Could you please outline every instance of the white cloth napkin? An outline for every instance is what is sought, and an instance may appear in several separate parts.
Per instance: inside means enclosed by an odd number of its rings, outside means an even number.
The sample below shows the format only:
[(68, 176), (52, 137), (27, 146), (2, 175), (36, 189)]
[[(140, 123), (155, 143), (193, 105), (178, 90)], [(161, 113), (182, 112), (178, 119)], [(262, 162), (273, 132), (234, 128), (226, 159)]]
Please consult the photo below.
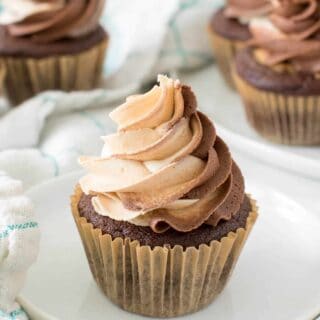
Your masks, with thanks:
[(132, 88), (127, 88), (123, 91), (96, 90), (89, 92), (78, 92), (69, 94), (61, 92), (46, 92), (28, 101), (18, 108), (4, 116), (0, 121), (0, 168), (15, 178), (23, 180), (25, 186), (28, 187), (45, 180), (79, 168), (77, 164), (77, 157), (81, 154), (97, 154), (100, 147), (100, 136), (111, 130), (111, 124), (107, 117), (111, 104), (120, 97), (133, 91)]
[(21, 181), (11, 179), (5, 173), (0, 171), (0, 320), (16, 319), (21, 320), (27, 319), (27, 316), (16, 301), (16, 298), (23, 286), (27, 271), (30, 266), (35, 260), (37, 256), (39, 248), (39, 233), (38, 224), (35, 220), (33, 207), (31, 201), (24, 195)]

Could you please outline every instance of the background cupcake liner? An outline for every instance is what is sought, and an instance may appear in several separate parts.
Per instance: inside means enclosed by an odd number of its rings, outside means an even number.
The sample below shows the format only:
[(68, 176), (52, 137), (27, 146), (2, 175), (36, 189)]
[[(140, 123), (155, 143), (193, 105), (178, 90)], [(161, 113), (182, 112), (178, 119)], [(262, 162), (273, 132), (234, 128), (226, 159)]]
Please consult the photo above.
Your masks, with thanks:
[(0, 57), (0, 64), (4, 65), (6, 73), (4, 81), (4, 89), (8, 98), (13, 105), (17, 105), (25, 100), (42, 91), (49, 90), (53, 90), (57, 89), (66, 91), (77, 90), (86, 90), (94, 88), (98, 83), (100, 79), (102, 71), (105, 54), (107, 46), (107, 39), (94, 46), (94, 47), (76, 54), (68, 55), (61, 55), (50, 57), (35, 59), (37, 58), (22, 58)]
[(250, 85), (234, 72), (234, 79), (245, 106), (246, 114), (249, 122), (254, 129), (265, 138), (273, 142), (285, 144), (298, 145), (320, 145), (320, 96), (295, 96), (276, 93), (257, 89)]
[(182, 246), (168, 247), (156, 247), (152, 249), (148, 246), (140, 246), (139, 242), (120, 238), (112, 239), (110, 235), (102, 235), (101, 229), (96, 229), (84, 218), (80, 217), (77, 206), (82, 193), (81, 189), (77, 187), (71, 201), (73, 215), (79, 231), (93, 276), (98, 285), (107, 297), (116, 304), (127, 311), (153, 317), (172, 317), (194, 312), (211, 303), (224, 287), (232, 272), (244, 244), (257, 217), (257, 209), (255, 201), (251, 201), (253, 208), (247, 219), (246, 229), (240, 228), (235, 232), (231, 232), (219, 241), (212, 241), (209, 246), (204, 244), (198, 248), (190, 247), (184, 250)]
[(222, 37), (213, 31), (210, 26), (208, 29), (210, 41), (213, 49), (215, 58), (220, 71), (228, 85), (233, 89), (236, 89), (232, 74), (232, 65), (236, 52), (244, 46), (244, 43), (241, 41), (230, 40), (226, 38)]

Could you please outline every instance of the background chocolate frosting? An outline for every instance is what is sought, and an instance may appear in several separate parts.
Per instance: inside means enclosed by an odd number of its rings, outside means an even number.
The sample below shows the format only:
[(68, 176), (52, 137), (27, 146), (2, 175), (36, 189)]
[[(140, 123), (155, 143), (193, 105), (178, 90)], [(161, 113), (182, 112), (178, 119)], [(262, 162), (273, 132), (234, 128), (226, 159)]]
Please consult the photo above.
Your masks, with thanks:
[[(82, 37), (92, 32), (98, 28), (99, 20), (103, 10), (105, 0), (69, 0), (59, 1), (63, 3), (58, 6), (49, 0), (45, 1), (41, 0), (29, 0), (30, 4), (34, 7), (34, 12), (31, 11), (24, 14), (25, 9), (23, 2), (18, 9), (12, 8), (23, 12), (18, 16), (21, 17), (17, 22), (13, 15), (11, 24), (9, 20), (6, 24), (9, 34), (14, 37), (28, 37), (37, 43), (49, 43), (61, 39)], [(3, 6), (3, 10), (12, 10), (10, 2), (7, 1)], [(40, 11), (39, 6), (47, 3), (47, 8)]]
[[(227, 147), (221, 138), (217, 136), (212, 122), (203, 114), (197, 110), (197, 104), (195, 96), (190, 87), (175, 82), (174, 103), (172, 118), (167, 122), (161, 124), (155, 131), (166, 128), (163, 137), (158, 140), (153, 148), (146, 148), (138, 152), (129, 151), (135, 147), (125, 139), (132, 135), (137, 136), (144, 140), (153, 139), (154, 132), (151, 125), (147, 126), (146, 122), (154, 121), (148, 114), (156, 114), (151, 106), (143, 113), (145, 117), (143, 121), (136, 114), (132, 117), (139, 121), (132, 122), (129, 115), (136, 111), (127, 107), (136, 100), (140, 102), (136, 106), (140, 114), (139, 106), (145, 106), (151, 103), (157, 107), (157, 114), (166, 111), (152, 93), (160, 88), (154, 88), (147, 94), (128, 98), (126, 103), (118, 108), (117, 117), (113, 116), (126, 126), (119, 127), (118, 134), (106, 136), (105, 141), (127, 141), (123, 144), (129, 148), (127, 153), (119, 152), (107, 157), (82, 159), (81, 163), (90, 172), (79, 181), (84, 193), (95, 195), (92, 199), (96, 212), (116, 220), (124, 220), (137, 225), (148, 226), (155, 232), (160, 233), (164, 232), (171, 228), (181, 232), (188, 232), (198, 228), (204, 224), (215, 226), (222, 220), (229, 220), (238, 212), (244, 198), (244, 181), (240, 170), (233, 160)], [(162, 145), (167, 153), (174, 133), (179, 137), (178, 131), (181, 124), (187, 122), (191, 132), (190, 142), (186, 142), (178, 151), (174, 151), (175, 158), (169, 161), (165, 160), (165, 166), (148, 173), (137, 180), (134, 174), (130, 176), (131, 169), (127, 166), (137, 166), (139, 172), (144, 171), (146, 166), (141, 166), (140, 161), (145, 163), (158, 156)], [(166, 105), (170, 104), (166, 87), (172, 80), (161, 76), (160, 87), (164, 89), (159, 95)], [(186, 161), (204, 163), (199, 171), (187, 166), (179, 172), (179, 168)], [(111, 180), (123, 179), (118, 175), (111, 176), (116, 170), (127, 175), (124, 183)], [(177, 200), (189, 203), (181, 207), (175, 205)], [(185, 176), (191, 175), (194, 169), (194, 175), (187, 180)], [(166, 155), (165, 159), (171, 159), (172, 155)], [(176, 184), (175, 179), (183, 181)], [(141, 130), (145, 130), (145, 134), (141, 135)], [(166, 176), (169, 169), (172, 173)], [(169, 141), (164, 140), (168, 135)], [(144, 123), (138, 127), (137, 123)], [(180, 104), (180, 94), (182, 99)], [(127, 218), (132, 215), (132, 219)], [(122, 213), (127, 210), (126, 214)]]
[(270, 66), (289, 62), (296, 70), (304, 72), (320, 72), (320, 2), (316, 0), (279, 0), (274, 2), (274, 11), (270, 16), (268, 21), (261, 23), (257, 22), (253, 22), (250, 28), (254, 38), (252, 44), (256, 47), (263, 49), (263, 53), (260, 57), (261, 62)]

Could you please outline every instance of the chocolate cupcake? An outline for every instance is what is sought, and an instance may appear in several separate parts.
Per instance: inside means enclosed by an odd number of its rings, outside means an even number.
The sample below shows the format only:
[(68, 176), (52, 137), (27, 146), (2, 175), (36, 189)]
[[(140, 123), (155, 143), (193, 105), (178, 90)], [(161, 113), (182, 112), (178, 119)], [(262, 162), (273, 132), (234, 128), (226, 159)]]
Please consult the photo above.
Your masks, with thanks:
[(4, 64), (6, 71), (4, 85), (7, 96), (12, 104), (17, 104), (42, 91), (58, 89), (67, 91), (76, 90), (87, 90), (96, 86), (100, 78), (107, 45), (108, 36), (98, 22), (104, 7), (104, 0), (62, 0), (58, 1), (20, 0), (5, 1), (2, 6), (2, 10), (0, 14), (0, 63)]
[(235, 78), (238, 90), (243, 100), (246, 110), (247, 117), (252, 127), (260, 134), (268, 140), (278, 143), (301, 145), (320, 145), (320, 26), (319, 22), (320, 16), (320, 3), (315, 0), (299, 1), (293, 0), (276, 2), (273, 14), (267, 19), (252, 21), (250, 28), (254, 37), (249, 48), (245, 49), (238, 54), (236, 58)]
[(219, 68), (226, 81), (230, 87), (235, 88), (232, 76), (231, 67), (235, 54), (239, 49), (244, 47), (245, 43), (252, 37), (248, 25), (249, 21), (254, 18), (265, 15), (271, 10), (271, 3), (267, 0), (228, 0), (226, 6), (217, 11), (211, 18), (208, 29), (210, 38), (213, 48), (215, 57)]
[(164, 76), (159, 76), (159, 84), (146, 94), (128, 97), (125, 103), (112, 112), (110, 116), (118, 124), (118, 132), (102, 138), (105, 143), (101, 157), (80, 157), (80, 163), (89, 173), (80, 180), (71, 201), (73, 215), (81, 237), (93, 276), (101, 290), (118, 306), (131, 312), (154, 317), (172, 317), (194, 312), (211, 303), (222, 290), (230, 276), (249, 233), (257, 217), (257, 209), (254, 201), (245, 193), (243, 176), (222, 139), (216, 135), (215, 128), (209, 119), (197, 110), (196, 98), (190, 88)]

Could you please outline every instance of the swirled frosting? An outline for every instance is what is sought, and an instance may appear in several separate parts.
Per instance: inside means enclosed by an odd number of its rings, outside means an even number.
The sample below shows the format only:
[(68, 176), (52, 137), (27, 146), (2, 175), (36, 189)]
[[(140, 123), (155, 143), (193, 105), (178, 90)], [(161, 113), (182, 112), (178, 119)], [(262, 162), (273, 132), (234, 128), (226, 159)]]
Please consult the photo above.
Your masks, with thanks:
[(98, 26), (99, 20), (103, 10), (105, 0), (13, 0), (3, 0), (2, 4), (3, 8), (0, 14), (0, 24), (6, 24), (9, 34), (15, 37), (30, 37), (33, 41), (41, 43), (48, 43), (59, 39), (81, 37), (95, 30)]
[(252, 44), (259, 49), (258, 54), (259, 60), (264, 64), (271, 66), (287, 63), (293, 66), (296, 70), (308, 72), (320, 72), (320, 2), (316, 0), (278, 0), (273, 2), (275, 7), (269, 19), (252, 21), (250, 28), (254, 38)]
[(269, 13), (272, 7), (272, 6), (269, 0), (228, 0), (224, 12), (226, 16), (230, 18), (234, 18), (238, 19), (242, 21), (247, 21), (255, 17), (263, 16)]
[(101, 157), (80, 157), (80, 163), (89, 173), (80, 179), (80, 185), (85, 194), (93, 194), (92, 203), (97, 213), (116, 220), (127, 221), (137, 225), (149, 226), (156, 232), (163, 232), (170, 228), (183, 232), (187, 232), (197, 228), (204, 223), (215, 226), (222, 219), (230, 219), (239, 209), (244, 197), (244, 182), (240, 171), (233, 161), (226, 145), (216, 134), (214, 126), (206, 116), (197, 110), (195, 97), (190, 88), (164, 76), (159, 76), (159, 84), (147, 93), (128, 97), (126, 102), (109, 114), (119, 127), (117, 133), (103, 137), (104, 145)]

